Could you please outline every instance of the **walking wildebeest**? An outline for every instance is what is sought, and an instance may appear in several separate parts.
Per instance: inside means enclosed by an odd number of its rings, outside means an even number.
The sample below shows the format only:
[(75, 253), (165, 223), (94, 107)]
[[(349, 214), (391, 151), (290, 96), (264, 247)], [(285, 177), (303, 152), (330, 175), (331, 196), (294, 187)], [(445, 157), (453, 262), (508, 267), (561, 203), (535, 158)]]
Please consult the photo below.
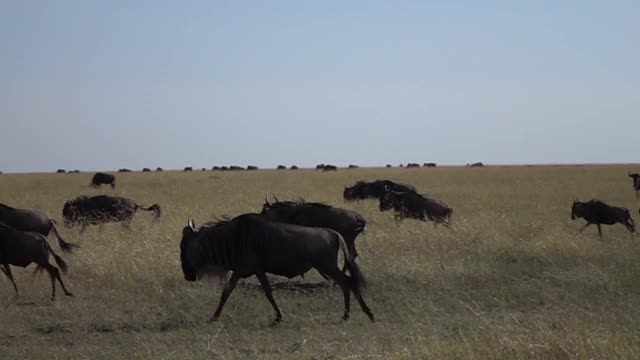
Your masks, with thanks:
[(122, 168), (117, 171), (121, 173), (126, 173), (131, 172), (131, 170), (127, 168)]
[(25, 232), (33, 232), (41, 234), (46, 238), (52, 232), (57, 239), (59, 245), (63, 252), (72, 252), (78, 245), (66, 242), (59, 234), (54, 220), (42, 212), (36, 210), (24, 209), (19, 209), (8, 206), (4, 204), (0, 203), (0, 221), (17, 230)]
[(587, 202), (581, 202), (576, 199), (574, 199), (571, 211), (571, 219), (574, 220), (578, 218), (585, 218), (586, 224), (577, 232), (580, 233), (589, 225), (596, 224), (600, 238), (602, 238), (601, 224), (612, 225), (618, 223), (622, 224), (629, 230), (632, 235), (635, 231), (635, 225), (628, 209), (623, 207), (610, 206), (599, 200), (593, 199)]
[[(282, 315), (273, 297), (267, 273), (293, 278), (304, 274), (312, 268), (325, 276), (334, 280), (343, 290), (345, 308), (343, 319), (348, 320), (350, 309), (350, 291), (353, 291), (362, 309), (373, 322), (374, 316), (362, 297), (362, 292), (365, 287), (364, 277), (349, 252), (341, 235), (334, 230), (323, 228), (312, 228), (270, 221), (260, 214), (243, 214), (231, 220), (218, 221), (196, 229), (191, 218), (184, 229), (180, 246), (180, 256), (183, 273), (186, 281), (194, 281), (206, 273), (221, 275), (228, 271), (233, 271), (221, 296), (219, 304), (210, 321), (216, 321), (220, 315), (224, 305), (240, 278), (245, 278), (255, 275), (260, 282), (262, 288), (275, 313), (274, 325), (281, 321)], [(338, 251), (342, 250), (350, 276), (342, 273), (337, 265)]]
[(298, 166), (294, 165), (293, 164), (290, 168), (290, 170), (298, 170), (299, 169)]
[[(309, 227), (319, 227), (331, 229), (341, 234), (345, 241), (347, 248), (354, 260), (358, 255), (355, 246), (355, 240), (358, 235), (366, 229), (366, 220), (358, 213), (354, 211), (333, 207), (325, 204), (305, 202), (304, 200), (296, 201), (280, 201), (276, 198), (274, 203), (269, 202), (268, 197), (265, 197), (265, 202), (261, 214), (274, 221), (292, 224)], [(345, 273), (347, 265), (346, 261), (342, 270)]]
[(430, 167), (428, 168), (435, 167), (436, 167), (436, 163), (430, 162), (432, 163), (424, 163), (423, 166), (426, 167)]
[(278, 165), (276, 169), (279, 170), (286, 170), (286, 166), (282, 165)]
[(469, 165), (468, 163), (467, 166), (472, 167), (484, 167), (484, 164), (481, 162), (475, 162), (477, 163), (473, 163)]
[(386, 167), (387, 168), (391, 168), (394, 167), (390, 164), (386, 164), (385, 168)]
[(55, 172), (58, 173), (66, 173), (66, 170), (62, 169), (59, 169)]
[(161, 214), (161, 209), (158, 204), (154, 204), (146, 208), (137, 204), (134, 200), (126, 198), (106, 195), (92, 196), (94, 197), (81, 196), (66, 202), (63, 209), (63, 214), (65, 225), (69, 226), (76, 225), (81, 225), (80, 231), (83, 232), (88, 225), (97, 225), (114, 222), (123, 222), (123, 226), (129, 228), (131, 221), (137, 210), (154, 211), (154, 219), (158, 219)]
[(114, 189), (116, 184), (115, 176), (113, 174), (109, 174), (101, 172), (97, 172), (93, 177), (91, 181), (91, 185), (95, 187), (99, 187), (104, 184), (110, 185), (112, 189)]
[(640, 186), (640, 174), (638, 173), (633, 173), (629, 172), (628, 176), (633, 179), (633, 187), (636, 193), (637, 200), (639, 198)]
[(193, 170), (193, 168), (191, 167), (185, 167), (184, 170), (184, 172), (189, 172)]
[(259, 169), (258, 166), (250, 165), (248, 165), (246, 169), (246, 170), (250, 171), (254, 170), (258, 170)]
[(408, 168), (418, 168), (421, 166), (417, 163), (409, 163), (405, 166)]
[(151, 172), (151, 169), (149, 168), (144, 168), (143, 167), (142, 172)]
[(163, 168), (159, 167), (157, 167), (156, 170), (158, 172), (162, 172), (163, 170)]
[(344, 201), (364, 200), (365, 199), (373, 198), (380, 199), (387, 191), (404, 192), (416, 191), (412, 186), (396, 183), (390, 180), (376, 180), (372, 182), (360, 181), (350, 187), (345, 187), (343, 194)]
[(62, 258), (56, 254), (49, 244), (45, 236), (35, 232), (24, 232), (13, 228), (6, 223), (0, 222), (0, 269), (12, 283), (17, 297), (19, 292), (11, 271), (10, 266), (26, 267), (32, 263), (37, 263), (36, 271), (46, 270), (50, 275), (52, 286), (52, 290), (51, 301), (55, 299), (56, 290), (55, 281), (58, 280), (66, 296), (72, 296), (65, 286), (60, 275), (60, 271), (53, 265), (49, 261), (49, 254), (53, 255), (56, 263), (65, 274), (67, 270), (67, 265)]
[(405, 218), (411, 218), (424, 221), (434, 221), (434, 226), (440, 223), (450, 228), (450, 221), (453, 210), (443, 203), (439, 201), (425, 197), (413, 191), (400, 193), (392, 191), (389, 191), (380, 198), (379, 203), (379, 207), (380, 211), (386, 211), (392, 208), (396, 211), (396, 219), (401, 220)]
[(316, 170), (323, 170), (325, 168), (325, 164), (319, 164), (316, 166)]
[(327, 171), (337, 171), (337, 167), (335, 165), (331, 165), (327, 164), (327, 166), (326, 164), (322, 170), (326, 172)]

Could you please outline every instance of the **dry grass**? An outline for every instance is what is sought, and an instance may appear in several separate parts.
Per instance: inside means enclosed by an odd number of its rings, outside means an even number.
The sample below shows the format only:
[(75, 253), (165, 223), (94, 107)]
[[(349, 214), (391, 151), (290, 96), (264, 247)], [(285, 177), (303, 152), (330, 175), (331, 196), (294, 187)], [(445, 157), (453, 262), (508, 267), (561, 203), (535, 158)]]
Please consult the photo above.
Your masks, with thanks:
[[(630, 208), (637, 220), (638, 205), (624, 166), (550, 166), (546, 167), (516, 167), (409, 169), (362, 169), (324, 173), (312, 171), (200, 172), (187, 173), (175, 172), (118, 174), (118, 187), (113, 193), (134, 198), (144, 204), (161, 203), (164, 217), (156, 224), (146, 212), (136, 216), (131, 233), (117, 225), (89, 229), (81, 238), (75, 230), (61, 229), (64, 238), (83, 245), (76, 255), (66, 256), (71, 270), (64, 278), (76, 298), (59, 297), (54, 303), (49, 301), (49, 279), (45, 276), (32, 276), (30, 270), (13, 270), (23, 297), (14, 300), (10, 282), (0, 279), (0, 357), (9, 359), (68, 358), (157, 358), (166, 359), (203, 358), (422, 358), (521, 359), (542, 358), (615, 359), (640, 358), (640, 246), (622, 226), (604, 227), (605, 239), (599, 241), (595, 227), (575, 236), (582, 222), (571, 222), (569, 212), (572, 196), (595, 197)], [(283, 286), (274, 293), (285, 317), (280, 327), (268, 327), (273, 315), (269, 304), (251, 278), (233, 293), (218, 323), (206, 323), (219, 299), (220, 288), (211, 281), (190, 284), (183, 280), (179, 264), (179, 243), (182, 228), (190, 215), (200, 223), (214, 216), (232, 215), (259, 210), (266, 192), (275, 192), (281, 199), (299, 196), (359, 211), (370, 221), (369, 230), (355, 242), (361, 255), (358, 261), (369, 283), (367, 298), (378, 322), (372, 324), (354, 303), (351, 320), (343, 323), (341, 290), (326, 286), (308, 289)], [(406, 182), (454, 207), (454, 230), (409, 220), (397, 225), (391, 213), (379, 213), (376, 202), (342, 203), (342, 187), (359, 179), (384, 178)], [(0, 175), (0, 202), (44, 210), (60, 221), (63, 202), (77, 195), (102, 192), (88, 187), (91, 174), (4, 175)], [(316, 284), (322, 280), (313, 272), (303, 281)]]

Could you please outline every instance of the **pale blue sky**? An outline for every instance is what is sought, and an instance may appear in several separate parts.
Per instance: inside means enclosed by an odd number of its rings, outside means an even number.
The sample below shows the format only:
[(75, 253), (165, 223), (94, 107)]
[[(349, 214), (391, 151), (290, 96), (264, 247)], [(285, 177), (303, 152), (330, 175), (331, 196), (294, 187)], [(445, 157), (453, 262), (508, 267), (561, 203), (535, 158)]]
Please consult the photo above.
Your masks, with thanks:
[(466, 2), (392, 1), (16, 1), (0, 0), (0, 167), (1, 171), (50, 171), (60, 168), (85, 170), (152, 167), (179, 168), (232, 164), (268, 167), (279, 164), (309, 166), (319, 163), (377, 165), (432, 161), (443, 164), (488, 163), (638, 162), (640, 126), (640, 1), (470, 1)]

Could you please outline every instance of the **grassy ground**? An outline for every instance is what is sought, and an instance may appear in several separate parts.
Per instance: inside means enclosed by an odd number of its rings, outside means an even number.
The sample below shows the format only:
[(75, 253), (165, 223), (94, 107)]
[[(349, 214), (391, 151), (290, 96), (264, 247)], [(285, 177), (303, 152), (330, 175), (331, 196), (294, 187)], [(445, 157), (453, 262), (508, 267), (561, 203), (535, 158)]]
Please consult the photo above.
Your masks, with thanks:
[[(529, 359), (533, 358), (602, 359), (640, 358), (640, 244), (620, 225), (604, 228), (604, 240), (599, 239), (595, 227), (575, 236), (583, 221), (570, 221), (571, 198), (596, 198), (630, 208), (636, 220), (639, 206), (626, 175), (628, 166), (552, 166), (544, 167), (514, 167), (407, 169), (359, 169), (326, 174), (314, 171), (184, 172), (118, 174), (117, 190), (88, 188), (90, 174), (0, 175), (0, 202), (20, 207), (41, 209), (60, 221), (63, 202), (79, 194), (113, 193), (134, 198), (144, 204), (158, 203), (164, 208), (161, 220), (154, 224), (149, 213), (138, 213), (130, 232), (116, 224), (88, 230), (83, 236), (61, 226), (62, 236), (83, 246), (75, 255), (64, 255), (71, 269), (64, 279), (77, 297), (49, 301), (50, 285), (47, 276), (32, 276), (30, 270), (13, 268), (22, 297), (14, 300), (12, 287), (6, 279), (0, 280), (0, 358), (13, 359), (93, 358), (226, 359), (253, 358), (338, 358)], [(270, 306), (254, 279), (244, 280), (230, 298), (218, 323), (206, 323), (218, 301), (221, 287), (211, 280), (190, 284), (183, 279), (179, 264), (179, 244), (182, 228), (191, 215), (199, 223), (218, 216), (258, 211), (267, 192), (276, 193), (280, 199), (299, 197), (357, 210), (369, 220), (368, 232), (355, 241), (361, 255), (357, 260), (369, 282), (367, 299), (378, 320), (372, 324), (354, 303), (351, 320), (343, 323), (341, 290), (325, 285), (315, 272), (289, 286), (279, 286), (274, 295), (285, 316), (279, 327), (268, 327), (273, 315)], [(410, 220), (397, 225), (391, 213), (379, 213), (376, 202), (342, 203), (342, 188), (359, 179), (387, 178), (413, 184), (419, 190), (452, 206), (454, 230)]]

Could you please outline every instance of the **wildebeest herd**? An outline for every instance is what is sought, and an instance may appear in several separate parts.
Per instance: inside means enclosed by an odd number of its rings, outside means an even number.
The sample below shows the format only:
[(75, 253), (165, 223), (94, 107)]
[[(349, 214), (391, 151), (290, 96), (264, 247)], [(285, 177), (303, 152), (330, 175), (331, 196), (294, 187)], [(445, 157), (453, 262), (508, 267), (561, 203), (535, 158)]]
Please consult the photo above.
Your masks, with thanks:
[[(367, 222), (361, 214), (322, 203), (300, 201), (281, 201), (274, 195), (266, 197), (260, 213), (246, 213), (233, 218), (209, 222), (197, 228), (192, 218), (182, 230), (180, 246), (180, 261), (184, 277), (188, 281), (195, 281), (208, 274), (223, 276), (231, 272), (212, 320), (216, 320), (239, 279), (255, 275), (275, 313), (274, 324), (283, 318), (274, 298), (266, 273), (292, 278), (303, 275), (313, 268), (326, 279), (332, 279), (343, 291), (345, 309), (343, 319), (348, 319), (350, 311), (350, 294), (353, 292), (363, 312), (373, 321), (375, 316), (364, 300), (363, 291), (366, 285), (363, 273), (355, 261), (358, 256), (354, 240), (367, 228)], [(62, 251), (70, 254), (79, 246), (67, 242), (59, 235), (55, 220), (38, 210), (22, 209), (0, 204), (0, 269), (11, 282), (17, 297), (19, 293), (10, 266), (25, 267), (34, 262), (37, 266), (36, 271), (48, 271), (52, 286), (51, 300), (55, 299), (57, 280), (65, 295), (72, 296), (64, 284), (60, 272), (65, 273), (68, 266), (49, 244), (48, 237), (53, 232)], [(451, 227), (453, 209), (442, 202), (419, 193), (413, 186), (382, 179), (373, 181), (359, 181), (343, 190), (344, 201), (378, 200), (380, 211), (393, 210), (398, 221), (409, 218)], [(127, 229), (137, 210), (151, 211), (156, 221), (161, 215), (161, 207), (157, 204), (146, 207), (129, 198), (106, 195), (80, 196), (65, 202), (62, 212), (65, 227), (80, 226), (80, 234), (89, 226), (117, 222)], [(601, 238), (601, 225), (623, 224), (632, 235), (635, 231), (635, 224), (628, 209), (608, 205), (596, 199), (586, 202), (574, 199), (571, 209), (571, 219), (582, 218), (587, 222), (578, 232), (593, 224), (597, 226)], [(109, 185), (115, 189), (115, 175), (96, 172), (91, 181), (91, 186)], [(637, 197), (640, 190), (640, 173), (629, 173)], [(338, 266), (338, 253), (343, 253), (344, 263), (341, 270)], [(322, 164), (317, 168), (326, 171), (336, 167)], [(49, 262), (50, 254), (54, 259), (57, 267)]]

